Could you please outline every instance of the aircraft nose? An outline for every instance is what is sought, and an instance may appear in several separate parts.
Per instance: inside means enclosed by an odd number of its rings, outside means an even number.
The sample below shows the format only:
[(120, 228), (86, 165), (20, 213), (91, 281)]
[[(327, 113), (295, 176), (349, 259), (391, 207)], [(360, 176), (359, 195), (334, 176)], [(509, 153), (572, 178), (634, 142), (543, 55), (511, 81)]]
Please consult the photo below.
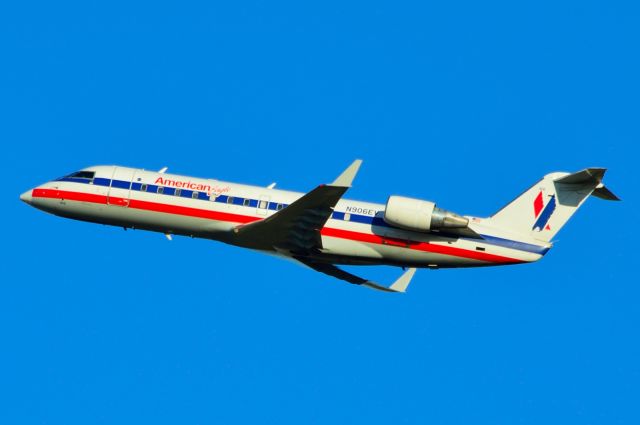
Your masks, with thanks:
[(32, 190), (28, 190), (20, 195), (20, 200), (28, 204), (31, 204), (32, 198)]

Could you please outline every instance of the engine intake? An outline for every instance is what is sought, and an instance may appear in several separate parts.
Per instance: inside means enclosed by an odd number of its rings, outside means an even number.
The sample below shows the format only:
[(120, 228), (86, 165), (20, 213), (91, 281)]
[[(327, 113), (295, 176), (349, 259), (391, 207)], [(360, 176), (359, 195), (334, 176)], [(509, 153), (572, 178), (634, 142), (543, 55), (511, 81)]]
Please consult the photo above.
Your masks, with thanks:
[(395, 196), (390, 196), (386, 204), (383, 220), (390, 225), (408, 230), (424, 232), (429, 232), (433, 230), (452, 228), (467, 228), (469, 220), (468, 219), (452, 212), (436, 207), (435, 203), (428, 201), (393, 195)]

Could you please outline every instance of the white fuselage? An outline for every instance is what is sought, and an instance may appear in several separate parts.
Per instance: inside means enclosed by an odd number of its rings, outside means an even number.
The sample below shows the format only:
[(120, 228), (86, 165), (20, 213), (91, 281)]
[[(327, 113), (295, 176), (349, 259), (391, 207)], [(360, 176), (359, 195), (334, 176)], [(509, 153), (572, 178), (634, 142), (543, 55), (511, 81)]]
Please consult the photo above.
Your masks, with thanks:
[[(116, 166), (96, 166), (82, 170), (95, 173), (92, 179), (67, 177), (48, 182), (35, 188), (22, 198), (35, 207), (63, 217), (124, 227), (217, 240), (243, 246), (235, 237), (233, 229), (240, 225), (264, 219), (297, 200), (303, 193), (142, 170)], [(436, 232), (426, 233), (409, 231), (389, 226), (382, 218), (385, 205), (342, 199), (337, 204), (331, 217), (321, 231), (323, 248), (313, 256), (318, 260), (339, 264), (369, 265), (380, 264), (414, 267), (461, 267), (509, 264), (537, 261), (546, 253), (551, 245), (516, 234), (508, 234), (503, 230), (489, 227), (483, 219), (470, 217), (470, 227), (483, 238), (476, 238)]]

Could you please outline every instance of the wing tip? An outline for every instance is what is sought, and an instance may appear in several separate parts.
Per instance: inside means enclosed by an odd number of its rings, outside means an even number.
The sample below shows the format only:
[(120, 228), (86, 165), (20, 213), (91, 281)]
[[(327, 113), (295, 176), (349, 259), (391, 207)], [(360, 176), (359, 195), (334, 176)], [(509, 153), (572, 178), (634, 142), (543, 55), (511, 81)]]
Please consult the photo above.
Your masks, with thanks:
[(366, 281), (361, 284), (367, 287), (385, 292), (405, 293), (411, 281), (414, 276), (417, 269), (415, 268), (409, 268), (394, 282), (389, 286), (384, 286), (379, 284), (372, 281)]
[(334, 181), (331, 185), (334, 186), (347, 187), (351, 187), (353, 181), (362, 163), (362, 159), (357, 159), (352, 162), (350, 166), (345, 169)]
[(389, 288), (394, 291), (404, 293), (407, 289), (417, 270), (416, 268), (410, 268), (402, 274)]

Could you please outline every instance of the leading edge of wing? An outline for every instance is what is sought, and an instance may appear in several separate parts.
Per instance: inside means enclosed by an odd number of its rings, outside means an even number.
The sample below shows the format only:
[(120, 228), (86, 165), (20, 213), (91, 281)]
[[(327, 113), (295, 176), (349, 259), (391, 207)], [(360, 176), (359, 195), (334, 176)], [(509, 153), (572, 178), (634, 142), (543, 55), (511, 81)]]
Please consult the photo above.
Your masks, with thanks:
[(361, 160), (355, 160), (332, 184), (319, 186), (304, 195), (283, 209), (262, 220), (239, 226), (234, 229), (237, 240), (245, 246), (263, 249), (277, 248), (300, 254), (308, 252), (315, 248), (321, 248), (320, 231), (332, 214), (334, 207), (350, 186), (362, 162)]

